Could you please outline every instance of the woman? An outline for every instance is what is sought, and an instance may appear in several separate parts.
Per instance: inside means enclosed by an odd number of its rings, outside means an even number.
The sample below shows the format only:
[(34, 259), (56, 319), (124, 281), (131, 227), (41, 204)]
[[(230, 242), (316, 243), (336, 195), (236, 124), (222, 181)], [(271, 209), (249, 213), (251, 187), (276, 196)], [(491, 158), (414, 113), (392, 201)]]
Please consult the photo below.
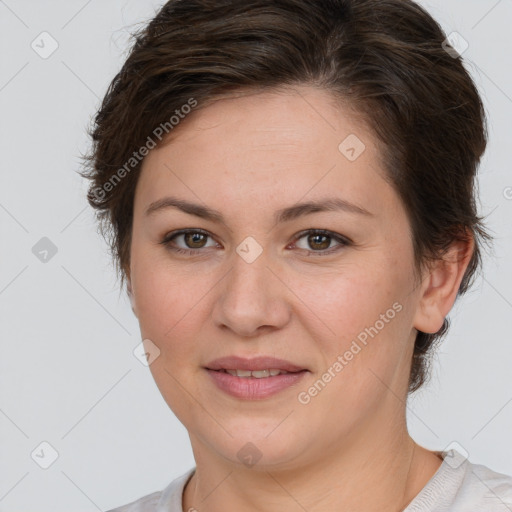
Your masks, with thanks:
[(490, 239), (475, 209), (474, 180), (486, 143), (484, 110), (476, 88), (438, 24), (417, 3), (401, 0), (170, 0), (140, 33), (124, 66), (112, 83), (96, 117), (87, 177), (91, 179), (89, 200), (111, 242), (116, 264), (139, 322), (149, 367), (165, 401), (188, 430), (196, 465), (165, 488), (115, 511), (335, 511), (507, 511), (512, 507), (512, 478), (471, 462), (458, 450), (432, 451), (416, 443), (406, 431), (406, 397), (426, 383), (432, 350), (448, 328), (446, 317), (457, 297), (467, 290), (481, 263), (481, 246)]

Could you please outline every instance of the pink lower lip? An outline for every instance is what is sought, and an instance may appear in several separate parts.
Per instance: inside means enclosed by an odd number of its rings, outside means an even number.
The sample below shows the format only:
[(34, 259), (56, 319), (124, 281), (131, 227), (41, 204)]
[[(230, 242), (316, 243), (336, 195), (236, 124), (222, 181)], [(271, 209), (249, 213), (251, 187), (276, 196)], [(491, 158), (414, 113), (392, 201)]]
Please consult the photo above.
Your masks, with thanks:
[(307, 372), (306, 370), (258, 379), (253, 377), (246, 378), (234, 376), (226, 372), (212, 370), (206, 369), (219, 389), (234, 397), (244, 399), (263, 399), (271, 396), (283, 390), (296, 383), (302, 379)]

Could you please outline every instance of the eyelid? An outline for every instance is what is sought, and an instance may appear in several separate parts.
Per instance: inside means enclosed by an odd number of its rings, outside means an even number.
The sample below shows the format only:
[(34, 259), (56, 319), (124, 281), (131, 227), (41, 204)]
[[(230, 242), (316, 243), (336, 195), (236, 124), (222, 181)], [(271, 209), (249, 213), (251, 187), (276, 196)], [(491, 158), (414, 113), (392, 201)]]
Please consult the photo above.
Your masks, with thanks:
[(306, 235), (324, 234), (344, 244), (348, 245), (353, 243), (349, 238), (345, 236), (330, 230), (318, 228), (310, 228), (297, 233), (294, 237), (294, 242)]
[(309, 228), (311, 229), (304, 230), (296, 234), (292, 243), (295, 244), (299, 240), (305, 236), (318, 235), (325, 235), (334, 240), (338, 243), (338, 245), (325, 250), (317, 251), (305, 249), (299, 249), (307, 252), (307, 256), (328, 256), (332, 254), (336, 253), (345, 247), (352, 245), (352, 241), (346, 237), (338, 233), (329, 230), (317, 228)]
[[(192, 233), (198, 233), (215, 240), (213, 236), (207, 231), (203, 229), (199, 228), (185, 228), (167, 233), (159, 243), (165, 246), (170, 244), (170, 242), (180, 236)], [(196, 252), (200, 249), (182, 249), (185, 250), (190, 250)]]

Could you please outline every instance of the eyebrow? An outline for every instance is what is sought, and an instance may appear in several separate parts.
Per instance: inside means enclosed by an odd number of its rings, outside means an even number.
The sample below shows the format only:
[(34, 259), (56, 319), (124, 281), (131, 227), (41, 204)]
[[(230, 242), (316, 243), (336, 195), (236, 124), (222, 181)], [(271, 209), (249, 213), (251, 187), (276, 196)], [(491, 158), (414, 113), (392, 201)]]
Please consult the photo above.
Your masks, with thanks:
[[(302, 216), (318, 212), (339, 211), (367, 216), (375, 215), (362, 207), (345, 200), (338, 197), (332, 197), (301, 203), (275, 211), (274, 218), (274, 223), (280, 223), (289, 222)], [(149, 216), (153, 215), (157, 212), (170, 208), (174, 208), (203, 219), (215, 222), (226, 226), (226, 221), (220, 212), (211, 208), (185, 200), (174, 197), (165, 197), (150, 204), (146, 210), (144, 215)]]

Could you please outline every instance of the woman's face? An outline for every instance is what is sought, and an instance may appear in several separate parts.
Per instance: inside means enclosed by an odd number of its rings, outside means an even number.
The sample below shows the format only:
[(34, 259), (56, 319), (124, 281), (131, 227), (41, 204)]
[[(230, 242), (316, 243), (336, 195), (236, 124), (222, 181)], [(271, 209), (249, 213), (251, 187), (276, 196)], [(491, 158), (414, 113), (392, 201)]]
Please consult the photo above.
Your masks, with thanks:
[[(324, 91), (302, 86), (295, 92), (253, 94), (222, 100), (195, 112), (174, 130), (172, 143), (151, 151), (144, 161), (135, 196), (129, 283), (133, 306), (151, 359), (150, 369), (166, 402), (190, 433), (194, 451), (239, 464), (251, 460), (280, 468), (329, 456), (335, 448), (372, 450), (402, 426), (420, 290), (414, 286), (412, 242), (408, 220), (398, 195), (385, 180), (374, 137)], [(242, 377), (208, 369), (216, 359), (231, 356), (247, 359), (264, 356), (285, 360), (303, 372), (269, 377)], [(186, 212), (170, 204), (170, 199), (197, 205)], [(334, 206), (336, 199), (356, 206)], [(262, 363), (278, 370), (284, 363)], [(318, 207), (299, 207), (314, 202)], [(227, 362), (219, 367), (235, 368)], [(319, 234), (308, 230), (326, 230)]]

